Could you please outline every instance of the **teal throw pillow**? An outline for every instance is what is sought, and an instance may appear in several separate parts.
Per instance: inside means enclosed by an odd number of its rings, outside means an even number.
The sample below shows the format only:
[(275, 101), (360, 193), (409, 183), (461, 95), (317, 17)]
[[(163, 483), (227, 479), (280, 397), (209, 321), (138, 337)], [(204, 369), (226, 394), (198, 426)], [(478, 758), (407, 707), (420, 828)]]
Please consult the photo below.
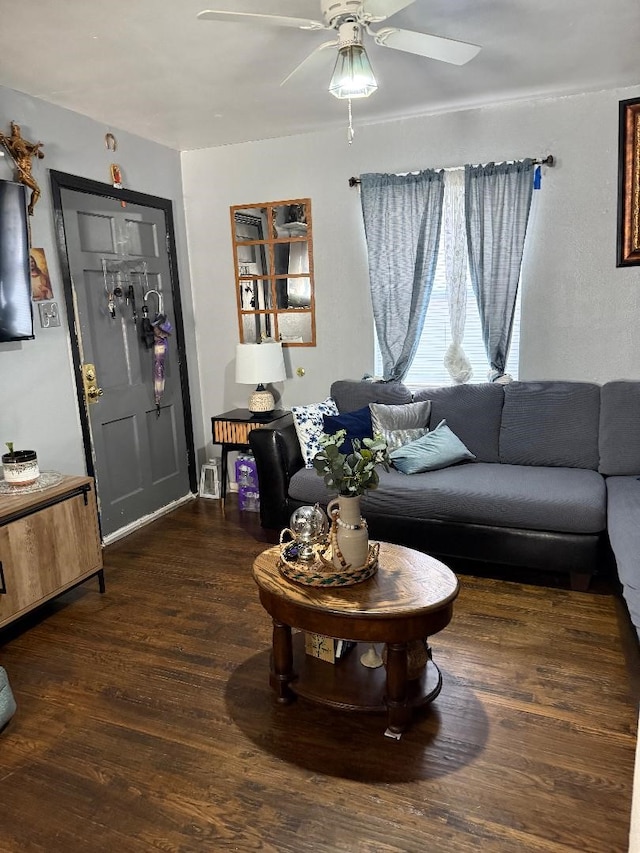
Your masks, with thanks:
[(394, 467), (406, 474), (418, 473), (433, 470), (441, 469), (465, 460), (471, 460), (476, 458), (446, 424), (446, 420), (442, 420), (437, 427), (419, 439), (394, 450), (389, 454)]

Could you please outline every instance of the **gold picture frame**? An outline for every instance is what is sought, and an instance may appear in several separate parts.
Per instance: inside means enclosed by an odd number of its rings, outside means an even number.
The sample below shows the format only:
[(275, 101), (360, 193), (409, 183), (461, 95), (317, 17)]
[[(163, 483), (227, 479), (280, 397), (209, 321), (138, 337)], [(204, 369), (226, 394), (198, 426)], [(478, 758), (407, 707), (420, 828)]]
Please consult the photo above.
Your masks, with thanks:
[(640, 98), (619, 101), (619, 147), (617, 265), (619, 267), (640, 264)]

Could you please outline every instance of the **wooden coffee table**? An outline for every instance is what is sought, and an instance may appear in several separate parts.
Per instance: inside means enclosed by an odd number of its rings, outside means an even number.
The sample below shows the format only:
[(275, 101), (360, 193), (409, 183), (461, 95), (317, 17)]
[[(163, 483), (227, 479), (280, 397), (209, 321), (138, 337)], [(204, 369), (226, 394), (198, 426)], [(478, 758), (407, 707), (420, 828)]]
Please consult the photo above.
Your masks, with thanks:
[[(273, 547), (259, 554), (253, 565), (253, 575), (259, 589), (260, 601), (273, 620), (273, 642), (270, 682), (279, 702), (288, 703), (297, 696), (340, 709), (387, 712), (388, 724), (387, 734), (397, 738), (410, 724), (413, 708), (431, 702), (441, 690), (442, 677), (430, 654), (425, 668), (419, 677), (411, 680), (407, 678), (407, 647), (413, 641), (426, 639), (446, 627), (452, 618), (453, 603), (459, 592), (458, 579), (447, 566), (426, 554), (394, 544), (381, 543), (378, 572), (367, 581), (352, 586), (324, 588), (299, 585), (283, 577), (279, 569), (279, 547)], [(305, 653), (302, 631), (340, 639), (356, 641), (360, 644), (333, 665)], [(360, 657), (372, 643), (387, 644), (387, 666), (372, 670), (360, 664)], [(292, 637), (292, 627), (301, 630)]]

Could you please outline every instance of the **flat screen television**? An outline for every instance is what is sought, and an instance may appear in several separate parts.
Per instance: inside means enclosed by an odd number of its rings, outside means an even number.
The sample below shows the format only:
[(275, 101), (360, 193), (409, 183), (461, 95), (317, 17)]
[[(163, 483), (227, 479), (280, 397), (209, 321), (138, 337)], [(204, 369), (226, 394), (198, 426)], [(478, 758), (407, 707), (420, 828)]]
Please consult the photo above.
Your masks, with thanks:
[(31, 298), (28, 216), (27, 211), (26, 188), (21, 184), (0, 179), (0, 342), (17, 341), (33, 338), (33, 318)]

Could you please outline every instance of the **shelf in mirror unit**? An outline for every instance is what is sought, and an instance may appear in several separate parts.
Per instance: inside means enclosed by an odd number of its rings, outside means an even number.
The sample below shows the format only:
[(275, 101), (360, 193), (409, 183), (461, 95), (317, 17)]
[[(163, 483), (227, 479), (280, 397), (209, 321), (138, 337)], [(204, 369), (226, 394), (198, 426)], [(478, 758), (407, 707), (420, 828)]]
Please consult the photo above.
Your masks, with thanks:
[(311, 207), (309, 198), (252, 205), (231, 206), (231, 220), (240, 340), (244, 343), (252, 343), (269, 338), (281, 341), (284, 345), (315, 346), (315, 309), (312, 240)]

